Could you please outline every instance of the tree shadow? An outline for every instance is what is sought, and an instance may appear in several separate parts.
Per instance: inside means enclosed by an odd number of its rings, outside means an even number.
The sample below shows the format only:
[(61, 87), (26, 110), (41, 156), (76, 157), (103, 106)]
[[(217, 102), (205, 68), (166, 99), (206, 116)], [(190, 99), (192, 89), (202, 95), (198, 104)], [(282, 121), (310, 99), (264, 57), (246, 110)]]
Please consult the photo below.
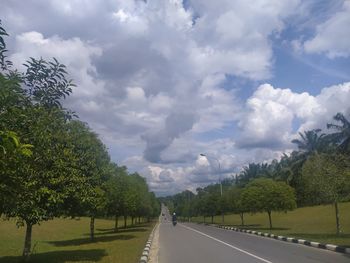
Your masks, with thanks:
[[(140, 228), (136, 229), (118, 229), (118, 230), (116, 233), (113, 228), (113, 231), (112, 229), (107, 231), (108, 230), (100, 231), (103, 233), (95, 233), (95, 236), (100, 236), (113, 234), (126, 233), (141, 232), (145, 232), (148, 230), (144, 228)], [(90, 234), (88, 233), (82, 234), (85, 236), (89, 236)]]
[(247, 230), (259, 230), (263, 231), (280, 230), (288, 230), (291, 228), (274, 227), (270, 229), (269, 227), (261, 227), (261, 224), (249, 224), (243, 225), (238, 224), (234, 225), (228, 225), (226, 226), (233, 227), (234, 227)]
[(128, 240), (136, 237), (134, 236), (136, 235), (115, 235), (111, 236), (101, 236), (95, 237), (95, 238), (92, 242), (90, 238), (84, 238), (68, 240), (52, 241), (48, 241), (46, 242), (55, 246), (76, 246), (98, 242), (109, 242), (117, 240)]
[(243, 225), (239, 224), (232, 224), (234, 225), (230, 225), (228, 226), (243, 228), (255, 228), (261, 226), (261, 224), (247, 224)]
[[(46, 262), (55, 263), (63, 263), (68, 261), (71, 262), (80, 262), (85, 261), (92, 262), (96, 262), (100, 261), (103, 257), (107, 255), (104, 249), (93, 249), (89, 250), (72, 250), (54, 251), (35, 254), (30, 257), (28, 263), (48, 263)], [(4, 257), (0, 257), (0, 263), (14, 263), (23, 262), (23, 258), (20, 256), (6, 256)]]
[[(118, 230), (122, 230), (138, 228), (142, 228), (149, 227), (150, 225), (150, 223), (144, 223), (136, 225), (135, 225), (124, 227), (122, 226), (118, 227)], [(106, 231), (114, 231), (114, 228), (97, 228), (96, 230), (101, 232)]]
[(276, 227), (268, 228), (270, 227), (261, 228), (263, 227), (242, 227), (242, 229), (257, 230), (271, 231), (276, 230), (290, 230), (290, 228)]

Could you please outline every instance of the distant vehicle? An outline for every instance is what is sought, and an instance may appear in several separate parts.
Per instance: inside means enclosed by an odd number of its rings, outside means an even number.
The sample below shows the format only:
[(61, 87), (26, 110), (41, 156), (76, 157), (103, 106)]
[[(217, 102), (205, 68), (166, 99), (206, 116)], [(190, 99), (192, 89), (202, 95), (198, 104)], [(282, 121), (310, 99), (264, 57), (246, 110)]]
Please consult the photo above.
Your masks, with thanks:
[(162, 216), (165, 216), (164, 212), (163, 214), (162, 212)]
[(172, 220), (173, 226), (176, 226), (177, 222), (177, 220), (176, 213), (173, 213)]

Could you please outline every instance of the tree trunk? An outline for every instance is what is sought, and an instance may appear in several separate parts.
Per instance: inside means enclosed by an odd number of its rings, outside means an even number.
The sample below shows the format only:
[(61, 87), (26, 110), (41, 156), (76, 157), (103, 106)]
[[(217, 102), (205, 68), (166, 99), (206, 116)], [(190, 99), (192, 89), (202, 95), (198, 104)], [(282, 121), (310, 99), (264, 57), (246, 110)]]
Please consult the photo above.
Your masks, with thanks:
[(92, 242), (94, 239), (94, 224), (95, 220), (94, 216), (91, 216), (90, 221), (90, 238)]
[(32, 224), (26, 222), (26, 231), (24, 247), (22, 256), (23, 256), (25, 260), (26, 262), (29, 258), (31, 250), (31, 246), (32, 228)]
[(118, 232), (118, 215), (115, 215), (115, 223), (114, 232)]
[(134, 217), (132, 217), (131, 220), (131, 225), (134, 225)]
[(272, 229), (272, 224), (271, 215), (271, 211), (267, 211), (269, 217), (269, 221), (270, 229)]
[(244, 213), (240, 213), (241, 225), (242, 226), (244, 226)]
[(222, 224), (224, 224), (224, 212), (222, 212)]
[(128, 227), (127, 226), (127, 216), (124, 216), (124, 228)]
[(334, 205), (335, 205), (335, 209), (336, 223), (336, 234), (339, 235), (341, 231), (340, 230), (340, 224), (339, 215), (338, 202), (335, 202)]
[(213, 220), (214, 216), (212, 214), (211, 218), (211, 222), (213, 225)]
[(205, 216), (203, 216), (203, 223), (205, 223)]

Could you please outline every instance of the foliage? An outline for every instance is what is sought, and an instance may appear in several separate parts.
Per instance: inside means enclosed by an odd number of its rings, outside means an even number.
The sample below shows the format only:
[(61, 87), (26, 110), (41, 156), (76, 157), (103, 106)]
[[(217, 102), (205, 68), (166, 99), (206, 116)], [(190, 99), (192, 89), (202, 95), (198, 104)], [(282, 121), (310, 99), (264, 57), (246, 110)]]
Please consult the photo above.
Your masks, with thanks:
[(302, 171), (307, 193), (315, 199), (315, 203), (318, 204), (333, 203), (349, 197), (350, 193), (350, 162), (348, 157), (340, 154), (316, 154), (309, 158), (304, 165)]
[(335, 211), (337, 234), (340, 234), (340, 226), (338, 202), (345, 198), (349, 198), (350, 194), (350, 162), (348, 157), (340, 154), (316, 154), (309, 158), (303, 166), (303, 179), (306, 183), (306, 192), (315, 199), (315, 203), (333, 203), (335, 207)]
[(271, 211), (285, 211), (292, 210), (296, 208), (296, 203), (295, 198), (294, 189), (282, 182), (277, 182), (270, 179), (259, 178), (253, 181), (243, 190), (242, 195), (242, 202), (249, 208), (250, 212), (267, 212), (269, 216), (270, 224), (270, 228), (272, 228), (271, 215)]
[(32, 58), (26, 62), (26, 73), (21, 73), (11, 68), (12, 63), (6, 60), (6, 45), (4, 39), (7, 34), (0, 24), (0, 188), (0, 214), (8, 218), (15, 218), (18, 226), (26, 225), (26, 232), (23, 256), (27, 259), (31, 251), (31, 244), (32, 226), (59, 216), (78, 216), (87, 215), (91, 217), (90, 229), (93, 237), (95, 217), (107, 215), (112, 209), (115, 214), (122, 211), (124, 216), (135, 216), (154, 217), (159, 211), (159, 204), (153, 194), (149, 192), (146, 182), (140, 175), (136, 174), (129, 175), (125, 168), (122, 177), (116, 165), (111, 163), (109, 155), (105, 146), (96, 134), (84, 123), (75, 119), (77, 116), (68, 109), (63, 108), (62, 101), (73, 92), (71, 88), (75, 86), (69, 78), (64, 65), (54, 58), (50, 61)]
[(334, 116), (334, 120), (341, 124), (327, 124), (327, 128), (332, 129), (337, 131), (333, 133), (328, 136), (330, 140), (331, 141), (335, 143), (340, 151), (344, 153), (350, 153), (350, 122), (342, 113), (338, 113)]

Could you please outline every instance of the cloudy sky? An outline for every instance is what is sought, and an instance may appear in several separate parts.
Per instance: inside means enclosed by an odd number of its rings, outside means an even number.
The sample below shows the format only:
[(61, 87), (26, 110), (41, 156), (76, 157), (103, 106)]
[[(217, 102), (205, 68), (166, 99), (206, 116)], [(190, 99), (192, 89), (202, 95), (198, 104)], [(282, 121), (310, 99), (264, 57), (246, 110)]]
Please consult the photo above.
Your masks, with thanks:
[[(81, 120), (89, 123), (107, 146), (113, 160), (119, 164), (128, 166), (130, 171), (137, 171), (146, 177), (151, 189), (159, 195), (165, 195), (215, 182), (225, 177), (229, 177), (250, 162), (262, 162), (278, 158), (284, 152), (290, 152), (294, 146), (289, 142), (301, 131), (316, 128), (326, 129), (326, 125), (338, 111), (350, 115), (350, 0), (344, 0), (182, 0), (1, 0), (0, 17), (10, 36), (7, 40), (10, 57), (18, 68), (29, 57), (56, 58), (66, 65), (77, 86), (65, 105), (77, 112)], [(198, 155), (205, 152), (208, 158)]]

